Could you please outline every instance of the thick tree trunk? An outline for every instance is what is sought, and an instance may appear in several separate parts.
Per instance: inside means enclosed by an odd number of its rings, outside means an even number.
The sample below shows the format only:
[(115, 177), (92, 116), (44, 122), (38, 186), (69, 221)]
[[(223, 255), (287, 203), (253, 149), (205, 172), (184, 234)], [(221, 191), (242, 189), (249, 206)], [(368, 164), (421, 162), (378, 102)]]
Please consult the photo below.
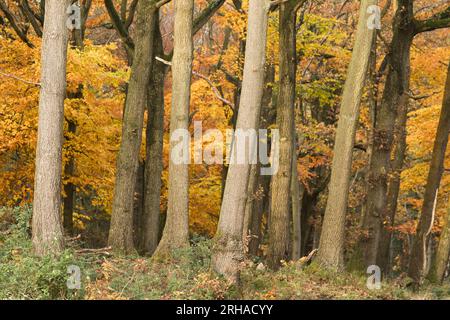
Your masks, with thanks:
[[(156, 249), (159, 241), (160, 219), (160, 206), (161, 188), (162, 184), (161, 177), (163, 169), (162, 157), (163, 149), (164, 123), (164, 84), (166, 69), (166, 65), (156, 60), (153, 67), (151, 80), (149, 86), (148, 111), (148, 115), (146, 135), (146, 152), (145, 175), (145, 186), (144, 209), (142, 241), (142, 249), (145, 254), (152, 255)], [(161, 56), (163, 53), (163, 46), (162, 39), (159, 27), (159, 17), (156, 22), (154, 45), (154, 51), (156, 56)]]
[(426, 250), (429, 238), (433, 225), (438, 191), (444, 169), (445, 154), (447, 149), (450, 127), (450, 64), (445, 89), (445, 93), (437, 131), (434, 146), (431, 162), (420, 219), (413, 244), (408, 274), (416, 283), (420, 283), (425, 274), (426, 267), (429, 262), (426, 258)]
[(383, 223), (387, 215), (387, 203), (388, 183), (391, 161), (391, 154), (395, 131), (395, 123), (402, 98), (407, 92), (409, 88), (410, 60), (410, 50), (414, 33), (412, 0), (401, 0), (393, 24), (393, 37), (388, 58), (388, 70), (386, 82), (380, 107), (377, 112), (373, 144), (373, 149), (370, 161), (369, 176), (369, 183), (367, 203), (367, 210), (364, 221), (363, 226), (367, 233), (367, 237), (361, 240), (363, 244), (365, 254), (364, 259), (365, 267), (377, 264), (377, 257)]
[(271, 205), (269, 227), (268, 265), (273, 269), (279, 269), (282, 260), (287, 260), (289, 254), (287, 246), (289, 233), (285, 231), (289, 230), (290, 212), (290, 194), (294, 143), (295, 93), (296, 67), (296, 13), (295, 11), (296, 1), (289, 1), (280, 4), (279, 15), (279, 37), (280, 55), (279, 60), (280, 85), (277, 106), (277, 127), (280, 133), (280, 155), (278, 172), (272, 177), (271, 198)]
[(134, 251), (133, 234), (133, 218), (134, 196), (138, 165), (142, 136), (144, 113), (147, 101), (147, 88), (150, 78), (153, 60), (153, 39), (155, 24), (156, 0), (145, 0), (138, 3), (136, 18), (135, 48), (124, 113), (121, 144), (117, 159), (116, 180), (108, 243), (116, 252), (127, 253)]
[(361, 98), (367, 73), (375, 29), (371, 30), (367, 25), (368, 17), (367, 10), (369, 6), (378, 4), (376, 0), (361, 1), (360, 14), (354, 48), (345, 84), (336, 136), (332, 169), (328, 200), (324, 219), (317, 258), (320, 263), (333, 269), (342, 269), (344, 265), (344, 249), (345, 221), (348, 203), (348, 197), (352, 164), (352, 159), (355, 135), (359, 116)]
[[(250, 165), (247, 157), (247, 161), (243, 164), (231, 163), (229, 167), (221, 211), (217, 233), (215, 237), (215, 245), (212, 260), (212, 266), (215, 271), (235, 283), (239, 281), (239, 265), (243, 258), (242, 238), (245, 206), (247, 197), (246, 193), (249, 179)], [(264, 71), (266, 50), (268, 15), (271, 0), (250, 0), (249, 7), (246, 50), (242, 91), (236, 128), (242, 132), (254, 129), (258, 126), (261, 104), (264, 88)], [(236, 148), (233, 148), (231, 158), (233, 159)]]
[[(171, 136), (178, 130), (184, 130), (188, 133), (189, 119), (190, 93), (193, 53), (193, 18), (194, 0), (175, 0), (174, 54), (172, 68), (173, 83), (172, 88), (172, 100), (170, 130)], [(177, 155), (172, 155), (174, 148), (179, 142), (171, 138), (170, 147), (170, 151), (168, 193), (168, 209), (166, 223), (161, 241), (155, 254), (162, 255), (169, 253), (174, 249), (188, 245), (189, 227), (189, 185), (188, 164), (184, 162), (182, 163), (175, 163), (172, 158)]]
[(66, 26), (66, 11), (69, 1), (47, 0), (45, 10), (45, 20), (43, 34), (41, 54), (41, 85), (39, 105), (39, 114), (34, 193), (32, 229), (32, 240), (34, 252), (38, 255), (53, 254), (60, 254), (64, 247), (63, 229), (61, 218), (62, 156), (64, 109), (64, 101), (66, 93), (66, 68), (68, 37), (68, 30)]

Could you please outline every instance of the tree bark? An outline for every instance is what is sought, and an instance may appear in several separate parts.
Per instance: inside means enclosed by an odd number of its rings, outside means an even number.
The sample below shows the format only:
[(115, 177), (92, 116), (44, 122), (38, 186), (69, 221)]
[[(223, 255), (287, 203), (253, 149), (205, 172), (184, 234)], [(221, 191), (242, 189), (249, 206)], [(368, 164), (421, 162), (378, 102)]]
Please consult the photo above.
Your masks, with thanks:
[(407, 146), (406, 139), (407, 134), (406, 129), (408, 114), (409, 99), (408, 95), (404, 94), (400, 102), (399, 113), (396, 126), (398, 129), (395, 139), (395, 146), (393, 155), (393, 159), (391, 162), (391, 175), (389, 179), (387, 198), (387, 211), (382, 223), (382, 227), (380, 237), (379, 248), (377, 254), (377, 264), (385, 275), (390, 274), (390, 248), (392, 237), (392, 228), (395, 222), (395, 218), (400, 190), (401, 174), (404, 164)]
[(280, 50), (279, 62), (280, 84), (277, 106), (277, 127), (280, 133), (280, 155), (278, 172), (272, 177), (271, 198), (271, 205), (269, 225), (269, 230), (268, 265), (273, 269), (278, 269), (281, 264), (281, 260), (287, 260), (289, 254), (287, 246), (289, 233), (285, 230), (289, 230), (290, 212), (290, 193), (291, 184), (294, 140), (295, 112), (295, 91), (296, 69), (296, 14), (295, 7), (298, 1), (291, 0), (280, 4), (279, 15), (279, 44)]
[[(75, 209), (76, 191), (76, 186), (70, 181), (64, 185), (64, 190), (65, 196), (63, 200), (63, 223), (64, 229), (68, 235), (72, 235), (74, 230), (73, 215)], [(84, 38), (87, 18), (91, 7), (92, 2), (88, 0), (85, 4), (81, 5), (81, 18), (80, 29), (73, 29), (72, 34), (71, 45), (80, 50), (84, 50)], [(74, 176), (76, 167), (74, 155), (69, 153), (69, 158), (64, 167), (64, 174), (63, 172), (64, 179), (69, 179)], [(68, 135), (65, 140), (69, 140), (71, 135), (75, 135), (77, 130), (77, 125), (75, 121), (71, 119), (67, 119), (69, 137)], [(83, 99), (82, 85), (80, 84), (75, 93), (68, 93), (68, 98), (78, 99)], [(23, 1), (24, 5), (28, 6), (28, 1)]]
[(293, 261), (297, 260), (301, 258), (302, 242), (302, 236), (301, 232), (302, 228), (301, 223), (301, 205), (304, 189), (299, 180), (299, 175), (297, 165), (297, 149), (295, 144), (293, 155), (292, 174), (291, 179), (292, 217), (292, 231), (293, 235), (292, 240), (292, 248), (291, 257)]
[(153, 39), (155, 23), (156, 0), (147, 0), (138, 2), (136, 22), (135, 48), (124, 113), (121, 144), (117, 159), (116, 179), (110, 229), (108, 243), (114, 251), (127, 254), (134, 251), (133, 234), (133, 218), (134, 194), (142, 136), (144, 113), (147, 101), (147, 88), (150, 78), (153, 60)]
[(354, 48), (345, 84), (335, 142), (331, 179), (329, 186), (329, 193), (320, 240), (317, 258), (321, 264), (334, 269), (342, 269), (344, 265), (344, 249), (345, 221), (348, 203), (348, 197), (352, 164), (352, 159), (355, 135), (359, 117), (361, 98), (368, 69), (375, 29), (371, 30), (367, 25), (368, 17), (367, 11), (369, 6), (378, 4), (376, 0), (361, 1), (360, 14)]
[[(149, 86), (149, 95), (147, 108), (148, 113), (146, 137), (145, 186), (144, 209), (142, 241), (142, 249), (145, 254), (152, 255), (156, 249), (159, 241), (160, 219), (160, 206), (161, 188), (162, 184), (161, 177), (163, 169), (162, 155), (163, 151), (164, 121), (164, 83), (167, 67), (159, 61), (155, 61)], [(160, 57), (164, 54), (162, 39), (159, 27), (159, 18), (156, 18), (154, 49), (155, 55)]]
[[(249, 195), (257, 193), (257, 197), (247, 197), (244, 222), (244, 241), (247, 236), (248, 242), (248, 250), (249, 255), (254, 256), (257, 254), (261, 238), (261, 226), (264, 209), (264, 198), (269, 196), (268, 192), (270, 181), (269, 177), (260, 175), (260, 164), (256, 164), (251, 167), (249, 186)], [(273, 108), (272, 109), (273, 84), (275, 73), (274, 66), (269, 66), (265, 73), (265, 87), (262, 99), (261, 108), (261, 116), (259, 122), (259, 128), (266, 129), (273, 124), (274, 118), (272, 114)], [(269, 141), (264, 141), (260, 140), (260, 144), (263, 143), (267, 144), (266, 149), (270, 153), (270, 145)], [(253, 174), (257, 175), (253, 180)]]
[(439, 242), (438, 248), (435, 259), (435, 262), (430, 273), (430, 280), (435, 283), (442, 283), (444, 279), (446, 271), (448, 266), (450, 253), (450, 201), (449, 204), (446, 217), (444, 217), (445, 221), (441, 234)]
[[(76, 186), (71, 182), (67, 182), (64, 186), (64, 190), (65, 196), (63, 200), (63, 223), (64, 229), (68, 235), (73, 235), (73, 215), (75, 202), (75, 194)], [(75, 173), (75, 160), (73, 156), (74, 155), (70, 155), (68, 160), (64, 167), (64, 177), (67, 178), (73, 177)], [(76, 124), (73, 120), (68, 121), (68, 131), (71, 135), (76, 133)]]
[(47, 0), (41, 52), (41, 85), (39, 105), (39, 114), (34, 193), (32, 229), (32, 240), (34, 252), (38, 255), (55, 254), (61, 253), (64, 248), (64, 242), (61, 215), (61, 188), (63, 131), (64, 111), (64, 101), (66, 93), (66, 69), (68, 38), (68, 30), (66, 26), (66, 11), (69, 1)]
[(449, 70), (445, 87), (445, 91), (444, 98), (434, 145), (430, 168), (428, 176), (420, 220), (418, 225), (412, 249), (408, 274), (416, 283), (420, 283), (423, 277), (426, 276), (425, 272), (427, 263), (426, 254), (427, 243), (433, 226), (438, 191), (444, 169), (445, 154), (447, 149), (450, 126), (450, 63)]
[[(172, 75), (173, 79), (172, 90), (172, 100), (170, 130), (171, 135), (179, 129), (188, 131), (189, 122), (190, 90), (193, 54), (193, 18), (194, 0), (175, 0), (174, 54), (172, 68)], [(175, 145), (180, 142), (171, 140), (170, 146), (169, 167), (168, 198), (168, 209), (166, 223), (161, 241), (159, 244), (155, 254), (160, 255), (164, 255), (169, 253), (174, 249), (189, 245), (188, 239), (189, 235), (189, 186), (188, 163), (174, 163), (172, 155)]]
[(387, 218), (387, 207), (388, 179), (390, 173), (391, 155), (395, 131), (395, 124), (402, 98), (409, 91), (410, 57), (410, 50), (414, 35), (413, 5), (411, 0), (400, 0), (393, 24), (393, 37), (388, 55), (388, 67), (386, 82), (380, 107), (377, 113), (373, 141), (373, 149), (370, 161), (369, 174), (369, 183), (367, 203), (367, 210), (363, 224), (363, 228), (367, 231), (367, 236), (361, 240), (363, 244), (365, 254), (364, 263), (366, 267), (377, 264), (377, 257), (383, 223)]
[(257, 196), (259, 177), (259, 172), (260, 168), (259, 164), (253, 164), (251, 165), (249, 181), (247, 191), (247, 198), (245, 206), (244, 214), (244, 218), (243, 239), (244, 243), (249, 242), (254, 235), (251, 232), (251, 228), (253, 216), (255, 213), (255, 209), (257, 200)]
[[(243, 257), (242, 239), (245, 205), (247, 197), (246, 193), (249, 179), (250, 165), (247, 156), (247, 160), (242, 164), (231, 163), (228, 171), (218, 228), (215, 238), (215, 244), (212, 259), (212, 267), (218, 273), (223, 275), (229, 280), (235, 283), (239, 283), (239, 264)], [(249, 7), (247, 35), (247, 40), (241, 98), (236, 128), (245, 131), (251, 130), (257, 127), (260, 115), (260, 110), (264, 87), (264, 72), (267, 36), (268, 14), (271, 0), (250, 0)], [(232, 159), (236, 150), (234, 147), (231, 155)]]

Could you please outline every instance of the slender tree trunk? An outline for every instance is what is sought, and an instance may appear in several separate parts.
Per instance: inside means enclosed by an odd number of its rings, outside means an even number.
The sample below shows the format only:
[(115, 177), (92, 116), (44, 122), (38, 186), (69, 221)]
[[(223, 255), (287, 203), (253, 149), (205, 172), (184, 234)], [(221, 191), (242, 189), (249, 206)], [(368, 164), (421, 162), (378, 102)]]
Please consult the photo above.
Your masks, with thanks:
[(290, 1), (280, 4), (279, 15), (279, 37), (280, 55), (279, 60), (280, 85), (277, 106), (277, 127), (280, 132), (280, 148), (279, 171), (272, 177), (271, 200), (271, 205), (269, 225), (269, 234), (268, 265), (273, 269), (279, 269), (282, 260), (287, 260), (289, 255), (288, 251), (287, 244), (290, 217), (290, 193), (292, 173), (293, 149), (294, 145), (295, 91), (296, 69), (296, 13), (295, 8), (297, 1)]
[[(261, 176), (259, 171), (261, 167), (258, 163), (256, 170), (257, 179), (253, 194), (257, 193), (257, 197), (252, 200), (252, 211), (248, 227), (247, 234), (251, 235), (248, 244), (249, 255), (253, 256), (257, 255), (262, 236), (262, 221), (265, 210), (266, 209), (267, 197), (269, 197), (270, 181), (270, 176)], [(260, 128), (265, 129), (273, 123), (272, 108), (272, 104), (273, 88), (272, 84), (274, 80), (275, 72), (273, 66), (270, 66), (266, 72), (265, 77), (266, 77), (265, 81), (266, 85), (262, 100), (262, 106), (260, 122)], [(266, 149), (270, 153), (270, 144), (268, 140), (263, 142), (267, 144)], [(253, 183), (250, 177), (249, 186)], [(247, 198), (246, 211), (249, 201)], [(253, 164), (251, 169), (253, 171)], [(244, 224), (244, 231), (246, 227)]]
[[(172, 100), (170, 130), (171, 137), (178, 130), (184, 130), (188, 133), (189, 119), (190, 93), (193, 53), (193, 18), (194, 0), (175, 0), (174, 54), (172, 69), (173, 80), (172, 91)], [(161, 241), (157, 249), (156, 254), (161, 255), (165, 255), (174, 249), (188, 245), (189, 227), (189, 209), (188, 205), (189, 199), (189, 185), (188, 164), (184, 162), (182, 163), (175, 163), (172, 158), (172, 153), (175, 147), (179, 142), (171, 139), (170, 150), (168, 193), (168, 209), (166, 223)]]
[[(268, 213), (268, 199), (270, 196), (270, 176), (260, 176), (258, 168), (257, 172), (258, 174), (257, 189), (258, 197), (254, 200), (253, 207), (253, 211), (248, 231), (251, 236), (248, 246), (249, 248), (249, 255), (256, 256), (258, 253), (259, 246), (262, 239), (262, 225), (264, 213)], [(266, 84), (262, 100), (261, 108), (260, 129), (266, 129), (274, 123), (275, 119), (275, 110), (273, 102), (272, 104), (273, 94), (273, 85), (275, 74), (275, 70), (273, 65), (267, 67), (265, 74), (265, 82)], [(259, 141), (267, 144), (266, 149), (269, 154), (270, 152), (270, 141)]]
[[(143, 219), (142, 248), (145, 254), (152, 255), (157, 247), (159, 239), (160, 221), (160, 207), (161, 187), (162, 183), (161, 178), (163, 167), (162, 159), (163, 149), (164, 123), (164, 83), (166, 70), (166, 66), (159, 61), (155, 61), (153, 68), (151, 80), (149, 87), (147, 131), (146, 132), (146, 152), (145, 175), (144, 219)], [(161, 56), (163, 53), (163, 46), (162, 39), (159, 27), (159, 17), (156, 22), (154, 45), (154, 51), (156, 56)]]
[(376, 0), (363, 0), (361, 3), (359, 20), (354, 48), (345, 84), (335, 142), (334, 154), (328, 200), (321, 234), (317, 259), (323, 265), (336, 269), (342, 269), (344, 265), (344, 249), (345, 221), (348, 203), (348, 197), (352, 164), (352, 159), (355, 135), (359, 117), (361, 98), (368, 69), (375, 29), (371, 30), (367, 25), (368, 17), (367, 10), (369, 6), (378, 4)]
[(449, 70), (445, 87), (445, 93), (440, 118), (436, 135), (433, 152), (424, 198), (420, 219), (413, 244), (408, 274), (416, 283), (420, 283), (422, 277), (426, 276), (425, 272), (427, 263), (429, 263), (426, 258), (426, 250), (429, 238), (433, 225), (438, 191), (444, 169), (445, 154), (447, 149), (450, 127), (450, 63)]
[[(65, 196), (63, 200), (63, 223), (64, 229), (68, 235), (72, 235), (74, 230), (73, 221), (73, 215), (75, 208), (76, 185), (69, 181), (64, 186), (64, 190)], [(84, 50), (84, 32), (86, 25), (87, 16), (90, 9), (90, 5), (87, 7), (82, 6), (81, 29), (74, 29), (72, 32), (72, 38), (71, 42), (73, 46), (80, 50)], [(69, 154), (69, 158), (64, 167), (64, 174), (63, 172), (64, 179), (69, 179), (74, 176), (76, 168), (74, 154)], [(67, 120), (69, 136), (65, 139), (69, 140), (71, 136), (76, 134), (77, 126), (76, 122), (73, 120)], [(79, 85), (75, 93), (68, 93), (69, 98), (79, 99), (83, 98), (82, 85)]]
[[(219, 222), (212, 259), (212, 266), (215, 271), (235, 283), (239, 282), (239, 264), (243, 257), (242, 239), (245, 205), (247, 197), (246, 193), (249, 179), (250, 165), (247, 157), (247, 161), (243, 164), (231, 163), (229, 167)], [(264, 88), (264, 71), (266, 50), (268, 15), (271, 0), (250, 0), (249, 7), (247, 37), (243, 82), (237, 123), (236, 128), (242, 132), (254, 129), (258, 126), (261, 104)], [(236, 148), (233, 148), (231, 158), (233, 159)]]
[(251, 233), (251, 228), (253, 216), (255, 213), (255, 208), (257, 200), (257, 196), (259, 177), (259, 172), (260, 168), (259, 164), (252, 164), (251, 166), (248, 186), (247, 193), (248, 196), (246, 201), (244, 213), (244, 218), (243, 239), (244, 243), (249, 242), (253, 236)]
[[(73, 216), (74, 208), (75, 194), (76, 186), (71, 182), (67, 182), (64, 187), (65, 196), (63, 200), (63, 223), (64, 229), (68, 235), (73, 235)], [(69, 178), (74, 176), (75, 172), (75, 160), (73, 156), (74, 155), (70, 155), (68, 160), (64, 167), (64, 177)], [(76, 132), (76, 123), (71, 120), (68, 123), (68, 132), (73, 136)]]
[(41, 54), (41, 85), (39, 105), (39, 115), (34, 192), (32, 230), (32, 239), (34, 252), (38, 255), (53, 254), (60, 254), (64, 247), (64, 242), (61, 216), (62, 156), (64, 109), (64, 102), (66, 91), (66, 70), (68, 35), (68, 30), (66, 26), (66, 11), (69, 1), (47, 0), (46, 5)]
[(395, 218), (400, 190), (401, 174), (403, 168), (407, 145), (406, 140), (406, 129), (408, 114), (408, 95), (404, 94), (400, 102), (399, 113), (396, 126), (398, 129), (395, 139), (395, 145), (393, 159), (391, 162), (391, 175), (389, 179), (387, 199), (387, 212), (383, 221), (380, 237), (379, 248), (377, 254), (377, 264), (385, 275), (389, 274), (390, 270), (390, 246), (392, 238), (392, 227), (394, 226)]
[(438, 248), (435, 259), (435, 263), (432, 267), (430, 274), (430, 281), (437, 283), (442, 283), (444, 279), (446, 271), (448, 266), (450, 253), (450, 201), (449, 204), (446, 217), (443, 218), (445, 219), (440, 238)]
[(134, 251), (133, 234), (133, 217), (134, 195), (142, 136), (144, 113), (147, 101), (147, 88), (149, 83), (153, 60), (153, 39), (155, 24), (156, 0), (145, 0), (138, 2), (136, 17), (135, 49), (124, 113), (121, 144), (117, 159), (116, 180), (108, 243), (116, 252), (127, 253)]
[(140, 249), (141, 247), (141, 237), (143, 230), (143, 222), (144, 202), (145, 180), (145, 162), (139, 159), (135, 185), (134, 190), (133, 220), (133, 242), (135, 248)]
[(292, 174), (291, 179), (292, 215), (292, 226), (293, 230), (292, 245), (292, 249), (291, 256), (292, 260), (297, 260), (301, 258), (302, 237), (301, 230), (301, 206), (302, 196), (304, 191), (299, 180), (299, 175), (297, 167), (297, 155), (296, 148), (294, 148), (293, 157)]
[(377, 113), (373, 141), (373, 149), (370, 161), (369, 176), (369, 186), (367, 202), (367, 210), (364, 221), (363, 226), (367, 233), (367, 237), (362, 240), (365, 254), (364, 261), (366, 267), (377, 264), (377, 257), (383, 223), (387, 216), (387, 204), (388, 180), (390, 169), (392, 148), (395, 131), (395, 124), (403, 95), (409, 90), (410, 58), (410, 49), (414, 35), (413, 14), (412, 0), (401, 0), (393, 22), (393, 37), (388, 58), (388, 68), (386, 82), (380, 107)]

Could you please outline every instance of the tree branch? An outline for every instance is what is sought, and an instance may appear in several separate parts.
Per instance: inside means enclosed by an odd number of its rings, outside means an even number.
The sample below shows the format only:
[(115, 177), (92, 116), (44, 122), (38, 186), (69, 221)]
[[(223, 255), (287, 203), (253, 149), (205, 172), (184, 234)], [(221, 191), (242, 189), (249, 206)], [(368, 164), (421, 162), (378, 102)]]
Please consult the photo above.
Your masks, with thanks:
[(450, 7), (449, 5), (446, 9), (439, 13), (434, 15), (430, 18), (425, 20), (416, 20), (414, 21), (415, 27), (415, 33), (418, 34), (423, 32), (427, 32), (432, 31), (438, 29), (450, 27)]
[(42, 37), (42, 27), (38, 20), (36, 18), (32, 10), (29, 5), (28, 0), (22, 0), (19, 4), (19, 6), (26, 17), (32, 26), (34, 30), (38, 37)]
[(0, 69), (0, 75), (6, 77), (14, 79), (21, 82), (35, 86), (36, 86), (40, 87), (41, 85), (42, 84), (26, 80), (14, 75), (13, 75), (3, 72)]
[(128, 50), (134, 51), (134, 43), (132, 39), (129, 35), (128, 31), (126, 27), (123, 23), (117, 11), (116, 10), (112, 0), (104, 0), (104, 3), (113, 25), (116, 30), (121, 38)]
[(22, 41), (27, 44), (30, 48), (34, 48), (34, 46), (31, 42), (26, 35), (25, 31), (20, 28), (15, 19), (12, 13), (4, 2), (4, 1), (0, 0), (0, 9), (4, 14), (11, 26)]
[[(230, 106), (233, 110), (235, 109), (235, 105), (231, 102), (223, 97), (220, 93), (220, 92), (211, 80), (207, 77), (195, 71), (192, 71), (192, 74), (205, 81), (206, 81), (211, 88), (215, 96), (222, 102), (226, 105)], [(156, 55), (155, 59), (168, 66), (172, 66), (172, 63), (157, 56)]]

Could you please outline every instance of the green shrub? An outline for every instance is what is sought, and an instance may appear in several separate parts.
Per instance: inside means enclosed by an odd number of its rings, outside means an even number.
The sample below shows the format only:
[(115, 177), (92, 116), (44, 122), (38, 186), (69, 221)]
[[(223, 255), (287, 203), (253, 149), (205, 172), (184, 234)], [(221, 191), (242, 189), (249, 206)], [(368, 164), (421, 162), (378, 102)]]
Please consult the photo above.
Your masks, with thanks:
[(69, 290), (67, 287), (67, 281), (69, 276), (67, 268), (71, 265), (78, 265), (82, 270), (86, 268), (86, 261), (76, 258), (72, 250), (67, 250), (57, 257), (52, 257), (48, 256), (40, 258), (33, 256), (30, 235), (30, 220), (33, 209), (29, 206), (10, 209), (1, 208), (0, 212), (7, 212), (14, 217), (14, 223), (10, 225), (7, 230), (0, 235), (0, 299), (68, 299), (81, 298), (83, 295), (83, 290)]

